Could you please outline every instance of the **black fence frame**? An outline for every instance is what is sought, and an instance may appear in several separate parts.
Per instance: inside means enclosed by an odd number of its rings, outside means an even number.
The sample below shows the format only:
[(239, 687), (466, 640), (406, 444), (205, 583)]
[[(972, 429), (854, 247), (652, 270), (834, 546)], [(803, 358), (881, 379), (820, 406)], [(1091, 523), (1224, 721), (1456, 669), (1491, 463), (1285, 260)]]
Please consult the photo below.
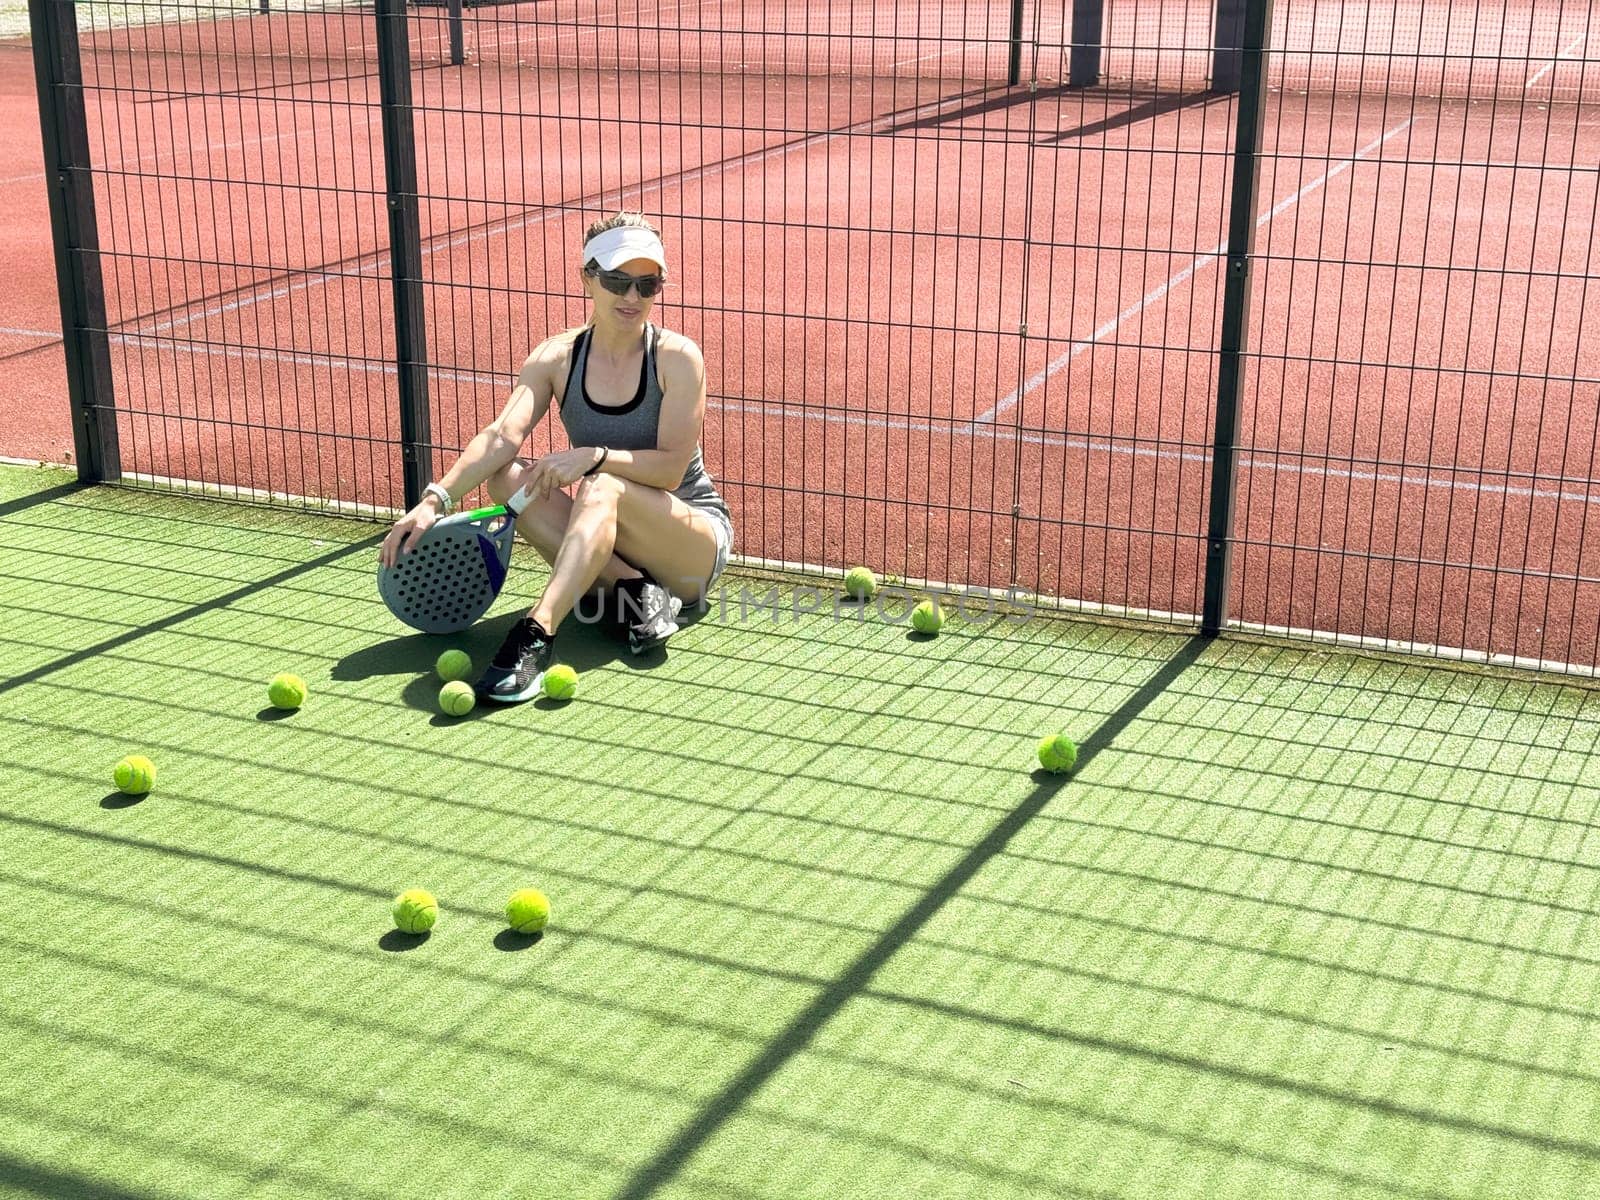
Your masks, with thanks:
[(121, 479), (116, 410), (88, 130), (75, 5), (31, 0), (30, 17), (48, 197), (71, 416), (79, 479), (84, 483)]
[[(79, 480), (86, 484), (121, 478), (111, 367), (76, 19), (73, 0), (30, 0), (44, 155), (50, 188), (50, 208)], [(1232, 159), (1226, 287), (1218, 359), (1216, 416), (1201, 630), (1210, 636), (1227, 627), (1238, 418), (1247, 356), (1247, 334), (1271, 0), (1218, 0), (1212, 90), (1237, 93), (1237, 127)], [(396, 361), (405, 501), (409, 506), (420, 500), (434, 449), (430, 428), (419, 202), (406, 0), (376, 0), (375, 10), (392, 272)], [(1098, 83), (1104, 0), (1074, 0), (1069, 85), (1082, 88)], [(1020, 66), (1023, 5), (1013, 0), (1008, 78), (1015, 87)], [(462, 0), (448, 0), (451, 60), (460, 61)]]

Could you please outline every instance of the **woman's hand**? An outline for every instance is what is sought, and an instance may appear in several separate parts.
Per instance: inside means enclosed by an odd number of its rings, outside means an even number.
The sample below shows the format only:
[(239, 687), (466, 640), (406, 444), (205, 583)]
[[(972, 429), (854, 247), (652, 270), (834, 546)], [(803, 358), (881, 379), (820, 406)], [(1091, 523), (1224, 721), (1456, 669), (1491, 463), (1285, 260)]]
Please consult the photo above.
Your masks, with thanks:
[(569, 450), (545, 455), (534, 462), (520, 482), (528, 489), (530, 501), (540, 500), (553, 491), (576, 483), (598, 460), (601, 452), (595, 447), (578, 447)]
[(439, 502), (432, 496), (426, 496), (397, 522), (386, 537), (380, 549), (380, 562), (385, 567), (392, 567), (400, 556), (411, 551), (422, 534), (439, 519)]

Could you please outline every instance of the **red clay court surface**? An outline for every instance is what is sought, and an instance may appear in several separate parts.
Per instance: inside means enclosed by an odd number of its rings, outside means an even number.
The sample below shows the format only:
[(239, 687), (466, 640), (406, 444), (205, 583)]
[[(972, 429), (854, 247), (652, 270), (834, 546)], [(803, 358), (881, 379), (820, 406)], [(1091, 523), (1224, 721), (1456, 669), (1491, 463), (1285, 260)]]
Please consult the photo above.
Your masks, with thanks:
[[(679, 265), (657, 319), (699, 341), (711, 371), (705, 449), (734, 509), (745, 555), (830, 566), (860, 560), (909, 577), (1024, 589), (1137, 611), (1195, 614), (1201, 602), (1234, 99), (1205, 94), (1205, 6), (1110, 4), (1103, 88), (1063, 90), (1060, 53), (1037, 60), (1038, 93), (1003, 86), (1003, 6), (926, 6), (915, 16), (793, 6), (767, 12), (789, 35), (756, 36), (756, 11), (702, 2), (658, 17), (701, 26), (633, 32), (634, 13), (559, 2), (469, 11), (466, 67), (444, 64), (438, 9), (412, 18), (434, 440), (453, 450), (494, 412), (520, 359), (541, 334), (582, 320), (572, 258), (586, 220), (621, 203), (659, 214)], [(1232, 617), (1245, 625), (1322, 630), (1593, 666), (1600, 661), (1600, 314), (1595, 239), (1600, 148), (1600, 23), (1592, 6), (1546, 4), (1433, 26), (1431, 4), (1403, 9), (1377, 35), (1346, 6), (1280, 5), (1265, 131), (1241, 446)], [(397, 504), (398, 435), (373, 18), (301, 13), (85, 36), (85, 68), (125, 470), (365, 503)], [(71, 451), (31, 60), (26, 48), (0, 48), (6, 288), (0, 453), (62, 461)]]

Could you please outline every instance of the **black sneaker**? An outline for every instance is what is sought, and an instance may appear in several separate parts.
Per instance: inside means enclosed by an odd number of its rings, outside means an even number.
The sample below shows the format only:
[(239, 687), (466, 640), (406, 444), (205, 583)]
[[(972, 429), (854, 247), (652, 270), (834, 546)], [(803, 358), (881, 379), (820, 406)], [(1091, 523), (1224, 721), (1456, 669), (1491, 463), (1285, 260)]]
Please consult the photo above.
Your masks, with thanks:
[(646, 575), (639, 578), (623, 580), (616, 585), (615, 600), (618, 621), (626, 630), (630, 650), (635, 654), (640, 654), (662, 644), (679, 629), (675, 619), (681, 610), (681, 601)]
[(553, 659), (553, 640), (532, 617), (524, 617), (513, 625), (491, 663), (477, 683), (475, 689), (479, 698), (505, 703), (514, 703), (528, 700), (540, 691), (545, 671)]

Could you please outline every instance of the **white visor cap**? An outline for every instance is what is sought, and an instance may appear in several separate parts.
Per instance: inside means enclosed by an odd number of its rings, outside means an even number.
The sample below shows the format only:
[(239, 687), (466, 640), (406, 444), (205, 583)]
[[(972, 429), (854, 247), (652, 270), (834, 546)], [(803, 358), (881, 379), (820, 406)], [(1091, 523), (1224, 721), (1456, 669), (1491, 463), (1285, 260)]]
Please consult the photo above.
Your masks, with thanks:
[(664, 248), (657, 234), (650, 230), (635, 226), (622, 226), (607, 230), (597, 235), (586, 243), (583, 250), (583, 266), (594, 261), (601, 270), (615, 270), (623, 264), (638, 259), (646, 259), (656, 263), (664, 273), (667, 268)]

